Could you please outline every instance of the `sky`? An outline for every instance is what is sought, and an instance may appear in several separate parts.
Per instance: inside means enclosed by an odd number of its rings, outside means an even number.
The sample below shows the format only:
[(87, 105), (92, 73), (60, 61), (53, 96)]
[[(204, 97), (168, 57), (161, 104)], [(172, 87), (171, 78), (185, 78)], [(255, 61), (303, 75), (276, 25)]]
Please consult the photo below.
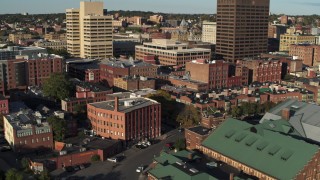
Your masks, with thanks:
[[(173, 13), (189, 13), (187, 14), (202, 13), (211, 14), (216, 13), (216, 0), (104, 0), (104, 8), (110, 10), (138, 10), (158, 12)], [(27, 12), (31, 14), (56, 13), (60, 13), (65, 12), (65, 9), (70, 8), (79, 8), (80, 0), (0, 0), (0, 14), (11, 13), (9, 14)], [(271, 7), (270, 9), (271, 13), (281, 14), (280, 13), (291, 15), (301, 15), (320, 14), (320, 4), (319, 0), (271, 0)]]

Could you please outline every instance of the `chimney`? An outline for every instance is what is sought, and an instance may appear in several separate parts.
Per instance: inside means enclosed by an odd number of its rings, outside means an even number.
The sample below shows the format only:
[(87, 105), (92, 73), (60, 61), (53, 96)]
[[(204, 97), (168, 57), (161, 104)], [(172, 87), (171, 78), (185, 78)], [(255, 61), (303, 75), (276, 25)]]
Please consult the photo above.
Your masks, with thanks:
[(119, 103), (119, 97), (115, 97), (114, 102), (115, 100), (114, 107), (114, 111), (118, 112), (116, 111), (118, 111)]
[(229, 180), (234, 180), (234, 173), (230, 173)]
[(283, 109), (282, 109), (281, 113), (282, 119), (287, 120), (287, 122), (290, 118), (290, 109), (289, 108), (285, 108)]
[(193, 153), (189, 153), (188, 156), (187, 156), (190, 161), (193, 160)]

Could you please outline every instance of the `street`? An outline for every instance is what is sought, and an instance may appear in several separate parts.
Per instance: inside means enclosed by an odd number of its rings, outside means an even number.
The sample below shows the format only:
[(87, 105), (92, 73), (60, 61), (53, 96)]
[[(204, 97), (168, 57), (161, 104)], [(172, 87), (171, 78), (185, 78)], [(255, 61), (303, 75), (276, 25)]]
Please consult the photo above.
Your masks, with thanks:
[(140, 165), (146, 166), (152, 163), (154, 156), (158, 156), (160, 152), (167, 142), (175, 142), (179, 138), (184, 138), (184, 133), (179, 131), (176, 129), (166, 134), (168, 139), (159, 142), (145, 149), (138, 149), (134, 147), (130, 149), (123, 152), (126, 158), (120, 162), (116, 163), (109, 162), (109, 161), (93, 163), (88, 168), (72, 173), (63, 172), (62, 170), (57, 170), (51, 173), (52, 175), (61, 177), (70, 177), (67, 179), (92, 179), (90, 180), (99, 179), (126, 180), (142, 180), (146, 179), (146, 176), (136, 172), (137, 167), (142, 166)]

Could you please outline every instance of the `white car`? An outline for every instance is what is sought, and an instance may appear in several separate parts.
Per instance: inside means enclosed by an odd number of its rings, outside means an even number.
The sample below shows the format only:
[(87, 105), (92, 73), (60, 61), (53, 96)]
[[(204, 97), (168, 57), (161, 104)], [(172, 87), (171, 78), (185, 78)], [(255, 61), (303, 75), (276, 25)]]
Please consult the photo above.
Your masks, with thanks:
[(143, 172), (144, 168), (143, 166), (139, 166), (136, 170), (136, 172), (140, 173)]
[(112, 158), (107, 158), (108, 161), (112, 162), (117, 163), (118, 159), (114, 157)]

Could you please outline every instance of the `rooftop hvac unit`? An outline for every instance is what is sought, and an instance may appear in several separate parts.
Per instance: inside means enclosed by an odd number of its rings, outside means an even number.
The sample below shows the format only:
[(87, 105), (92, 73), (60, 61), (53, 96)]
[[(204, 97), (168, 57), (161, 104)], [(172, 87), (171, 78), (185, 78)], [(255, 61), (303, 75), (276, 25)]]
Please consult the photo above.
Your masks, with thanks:
[(60, 154), (59, 152), (60, 156), (68, 154), (67, 153), (67, 151), (60, 151)]

